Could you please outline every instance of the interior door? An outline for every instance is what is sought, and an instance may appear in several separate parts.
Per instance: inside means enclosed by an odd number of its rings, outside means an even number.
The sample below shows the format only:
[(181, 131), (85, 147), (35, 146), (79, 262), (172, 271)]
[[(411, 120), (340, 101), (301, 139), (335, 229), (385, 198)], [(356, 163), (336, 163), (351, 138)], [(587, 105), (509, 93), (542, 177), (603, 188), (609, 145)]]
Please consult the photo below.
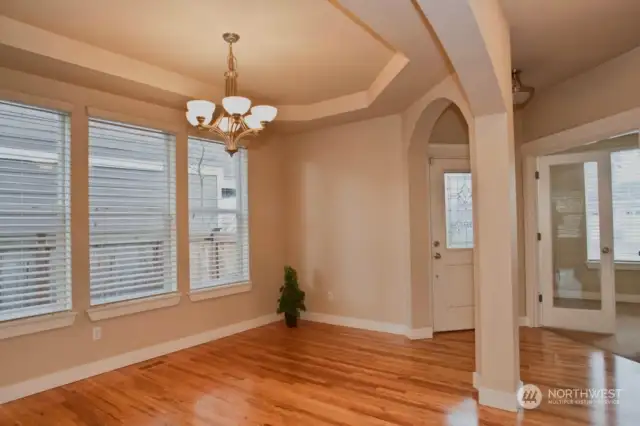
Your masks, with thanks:
[(430, 190), (432, 250), (432, 276), (434, 303), (434, 331), (448, 331), (470, 329), (474, 328), (473, 237), (472, 185), (469, 159), (432, 159), (430, 170)]
[[(590, 152), (540, 157), (539, 162), (539, 175), (540, 285), (542, 297), (542, 326), (603, 333), (615, 333), (615, 284), (613, 246), (613, 223), (610, 155), (606, 152)], [(589, 260), (595, 256), (599, 258), (599, 268), (589, 268)]]

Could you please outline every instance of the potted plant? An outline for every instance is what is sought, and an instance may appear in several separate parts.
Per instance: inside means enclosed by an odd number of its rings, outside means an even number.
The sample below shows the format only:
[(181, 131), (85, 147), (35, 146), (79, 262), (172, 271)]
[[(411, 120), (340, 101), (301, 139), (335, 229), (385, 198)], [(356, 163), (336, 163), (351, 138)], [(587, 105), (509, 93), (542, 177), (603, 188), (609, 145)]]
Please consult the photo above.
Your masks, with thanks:
[(277, 314), (284, 313), (286, 325), (290, 328), (297, 327), (297, 320), (300, 315), (300, 311), (307, 311), (304, 302), (306, 293), (299, 288), (297, 273), (295, 269), (290, 266), (284, 266), (284, 283), (280, 288), (280, 296), (278, 300)]

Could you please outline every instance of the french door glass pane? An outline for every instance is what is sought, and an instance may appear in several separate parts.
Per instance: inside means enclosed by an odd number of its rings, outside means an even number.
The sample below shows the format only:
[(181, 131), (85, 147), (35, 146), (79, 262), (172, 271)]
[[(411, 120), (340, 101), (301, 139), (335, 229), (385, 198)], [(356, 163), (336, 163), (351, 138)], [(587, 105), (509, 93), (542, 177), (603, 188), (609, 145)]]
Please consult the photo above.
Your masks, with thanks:
[[(640, 264), (640, 149), (634, 149), (615, 152), (611, 154), (612, 186), (612, 198), (614, 237), (614, 258), (616, 263), (627, 263), (632, 262)], [(588, 221), (589, 238), (588, 243), (588, 260), (597, 263), (600, 259), (600, 243), (597, 223), (598, 219), (596, 215), (592, 221)], [(594, 191), (597, 196), (597, 169), (585, 163), (585, 186), (587, 197), (587, 204), (592, 205), (594, 198)]]
[(593, 250), (599, 251), (599, 236), (600, 232), (598, 194), (598, 167), (596, 162), (553, 165), (550, 168), (550, 182), (553, 268), (554, 272), (554, 296), (553, 303), (554, 307), (601, 310), (601, 285), (600, 268), (589, 268), (587, 260), (595, 256)]

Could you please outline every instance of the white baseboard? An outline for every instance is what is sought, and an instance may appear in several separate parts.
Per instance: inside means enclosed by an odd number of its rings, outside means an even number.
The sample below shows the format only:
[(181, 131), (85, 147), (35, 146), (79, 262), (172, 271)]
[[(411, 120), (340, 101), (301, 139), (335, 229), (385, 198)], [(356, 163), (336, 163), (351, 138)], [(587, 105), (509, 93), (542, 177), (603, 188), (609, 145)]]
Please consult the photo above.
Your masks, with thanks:
[(504, 410), (513, 412), (517, 412), (519, 409), (519, 405), (517, 401), (517, 392), (505, 392), (487, 388), (480, 386), (478, 389), (478, 398), (479, 404)]
[(0, 404), (14, 400), (100, 374), (184, 349), (202, 344), (274, 322), (278, 320), (279, 316), (275, 314), (271, 314), (225, 326), (194, 335), (129, 352), (123, 354), (82, 365), (0, 388)]
[(407, 330), (406, 326), (402, 324), (388, 323), (350, 317), (337, 316), (333, 315), (318, 313), (307, 312), (302, 314), (302, 318), (309, 321), (323, 323), (348, 327), (395, 334), (405, 335)]
[[(601, 300), (601, 294), (597, 292), (591, 292), (578, 290), (564, 289), (558, 289), (557, 293), (557, 297), (562, 298), (571, 299), (594, 300)], [(619, 302), (636, 303), (640, 303), (640, 294), (631, 294), (617, 293), (616, 296), (616, 301)]]
[(381, 322), (377, 321), (318, 313), (307, 312), (302, 314), (302, 318), (309, 321), (329, 324), (380, 332), (402, 335), (412, 340), (429, 339), (433, 337), (433, 331), (432, 327), (426, 327), (415, 329), (409, 329), (406, 325), (393, 323)]
[(473, 372), (472, 375), (472, 384), (475, 389), (479, 389), (480, 383), (480, 376), (478, 372)]
[(530, 327), (530, 323), (529, 318), (528, 316), (522, 316), (520, 317), (519, 318), (519, 326)]

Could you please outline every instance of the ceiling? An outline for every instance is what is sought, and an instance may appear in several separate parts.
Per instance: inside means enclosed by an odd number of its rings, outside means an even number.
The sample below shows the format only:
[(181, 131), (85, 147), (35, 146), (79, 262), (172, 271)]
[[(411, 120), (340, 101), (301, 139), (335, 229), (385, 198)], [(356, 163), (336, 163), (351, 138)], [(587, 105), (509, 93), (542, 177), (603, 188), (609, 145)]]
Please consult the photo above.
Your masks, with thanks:
[(373, 37), (328, 1), (308, 0), (243, 0), (241, 6), (227, 0), (184, 0), (180, 1), (134, 0), (89, 1), (85, 0), (1, 0), (0, 14), (27, 24), (162, 68), (207, 83), (221, 86), (226, 68), (227, 45), (222, 39), (223, 32), (236, 32), (242, 37), (234, 49), (238, 61), (240, 89), (278, 104), (308, 104), (367, 89), (395, 53), (382, 42)]
[(501, 0), (502, 6), (511, 28), (512, 65), (523, 70), (521, 77), (523, 83), (541, 89), (551, 86), (619, 55), (640, 45), (640, 0)]
[[(274, 126), (282, 130), (296, 131), (401, 112), (452, 72), (451, 64), (418, 3), (437, 5), (440, 0), (379, 0), (371, 7), (373, 0), (137, 0), (0, 0), (0, 66), (162, 105), (182, 109), (186, 100), (204, 98), (218, 101), (223, 95), (227, 48), (220, 35), (229, 31), (240, 33), (241, 38), (235, 49), (240, 75), (240, 92), (258, 102), (270, 103), (279, 107), (279, 117)], [(511, 27), (512, 64), (523, 70), (522, 83), (543, 89), (636, 47), (640, 42), (640, 0), (500, 0)], [(456, 124), (456, 115), (450, 112), (448, 123)]]

